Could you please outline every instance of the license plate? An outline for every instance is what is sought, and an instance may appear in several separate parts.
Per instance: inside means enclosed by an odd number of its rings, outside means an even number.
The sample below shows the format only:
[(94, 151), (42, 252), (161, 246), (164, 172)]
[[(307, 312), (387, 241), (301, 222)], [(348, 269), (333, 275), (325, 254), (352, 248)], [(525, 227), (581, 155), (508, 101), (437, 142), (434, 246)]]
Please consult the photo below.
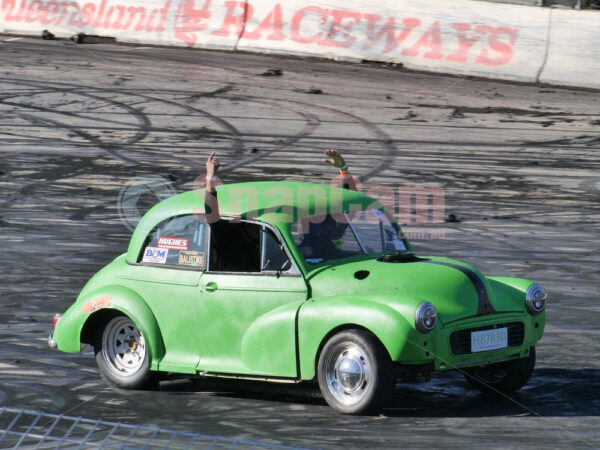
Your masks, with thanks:
[(474, 332), (471, 333), (471, 352), (479, 352), (493, 350), (508, 347), (508, 336), (507, 327), (494, 329), (482, 331)]

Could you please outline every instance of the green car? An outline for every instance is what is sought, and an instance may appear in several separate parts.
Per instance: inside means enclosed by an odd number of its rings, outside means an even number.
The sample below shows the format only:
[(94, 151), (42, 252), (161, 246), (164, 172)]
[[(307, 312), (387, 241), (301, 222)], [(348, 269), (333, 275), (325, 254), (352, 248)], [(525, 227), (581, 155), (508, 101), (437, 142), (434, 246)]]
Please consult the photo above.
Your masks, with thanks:
[(403, 233), (380, 202), (359, 192), (318, 184), (294, 182), (260, 182), (224, 185), (217, 188), (220, 215), (216, 221), (205, 214), (204, 189), (178, 194), (156, 205), (139, 221), (127, 251), (98, 272), (85, 286), (76, 301), (62, 316), (57, 314), (49, 345), (65, 352), (80, 352), (83, 344), (93, 345), (100, 372), (111, 382), (126, 389), (147, 386), (162, 372), (283, 382), (317, 381), (327, 404), (344, 413), (365, 413), (379, 410), (392, 393), (398, 378), (405, 381), (429, 379), (431, 374), (459, 368), (473, 387), (483, 391), (513, 392), (527, 383), (535, 365), (535, 346), (544, 331), (546, 294), (539, 284), (520, 278), (486, 277), (468, 264), (444, 258), (416, 256)]

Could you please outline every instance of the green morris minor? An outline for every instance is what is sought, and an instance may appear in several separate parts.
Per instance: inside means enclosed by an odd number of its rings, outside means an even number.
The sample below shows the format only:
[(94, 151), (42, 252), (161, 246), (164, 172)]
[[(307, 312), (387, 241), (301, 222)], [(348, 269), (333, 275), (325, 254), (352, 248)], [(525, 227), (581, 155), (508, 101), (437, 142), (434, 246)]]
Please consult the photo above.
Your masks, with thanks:
[(205, 213), (205, 190), (188, 191), (160, 202), (141, 219), (134, 232), (127, 251), (98, 272), (63, 316), (57, 315), (49, 344), (65, 352), (80, 352), (84, 343), (93, 346), (100, 371), (109, 381), (123, 388), (145, 387), (162, 372), (286, 382), (317, 381), (326, 403), (343, 413), (365, 413), (380, 409), (391, 396), (397, 380), (427, 379), (434, 373), (459, 369), (475, 389), (506, 393), (519, 389), (528, 382), (535, 364), (535, 346), (544, 331), (546, 294), (540, 285), (521, 278), (487, 277), (468, 264), (447, 258), (415, 255), (403, 232), (380, 202), (360, 192), (318, 184), (295, 182), (257, 182), (218, 186), (219, 220), (209, 221)]

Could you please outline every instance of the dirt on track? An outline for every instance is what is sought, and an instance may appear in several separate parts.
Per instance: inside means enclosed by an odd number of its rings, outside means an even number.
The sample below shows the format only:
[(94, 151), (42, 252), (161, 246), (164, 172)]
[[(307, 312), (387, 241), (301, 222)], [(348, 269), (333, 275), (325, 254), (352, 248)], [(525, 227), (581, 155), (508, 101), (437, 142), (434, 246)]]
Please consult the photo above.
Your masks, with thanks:
[[(11, 40), (0, 36), (0, 263), (4, 273), (0, 282), (0, 405), (312, 448), (477, 447), (591, 448), (600, 446), (600, 308), (596, 297), (600, 283), (600, 92), (410, 72), (392, 67), (184, 49), (139, 47), (110, 44), (78, 45), (65, 41)], [(216, 151), (222, 163), (224, 182), (263, 180), (299, 180), (329, 183), (333, 170), (321, 163), (322, 151), (329, 146), (341, 150), (365, 189), (388, 188), (398, 193), (416, 186), (443, 192), (442, 217), (451, 221), (419, 224), (397, 195), (396, 210), (418, 253), (446, 256), (470, 262), (488, 275), (527, 277), (544, 285), (550, 294), (546, 335), (537, 347), (538, 363), (529, 385), (509, 398), (487, 398), (471, 390), (458, 372), (445, 373), (426, 384), (400, 384), (392, 403), (380, 416), (354, 417), (338, 415), (317, 396), (314, 386), (267, 386), (257, 383), (181, 378), (162, 382), (160, 392), (127, 392), (108, 387), (99, 377), (91, 351), (74, 356), (49, 350), (45, 342), (55, 312), (65, 311), (94, 272), (126, 250), (130, 233), (119, 213), (117, 200), (122, 187), (136, 176), (161, 176), (178, 192), (192, 188), (210, 151)], [(157, 200), (151, 196), (136, 204), (142, 210)]]

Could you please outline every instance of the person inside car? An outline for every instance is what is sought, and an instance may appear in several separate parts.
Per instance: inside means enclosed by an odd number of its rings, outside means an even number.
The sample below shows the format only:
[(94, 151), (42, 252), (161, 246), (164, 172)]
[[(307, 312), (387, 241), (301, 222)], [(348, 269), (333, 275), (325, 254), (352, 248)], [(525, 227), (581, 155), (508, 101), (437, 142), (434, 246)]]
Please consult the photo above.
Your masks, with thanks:
[[(332, 259), (340, 254), (348, 224), (339, 222), (328, 213), (321, 222), (311, 222), (306, 233), (298, 246), (301, 253), (306, 260), (319, 261)], [(214, 260), (219, 261), (218, 253), (230, 251), (224, 247), (229, 247), (231, 243), (226, 239), (219, 239), (220, 231), (226, 225), (219, 225), (220, 219), (216, 186), (217, 174), (220, 164), (213, 151), (206, 161), (206, 177), (205, 210), (207, 219), (210, 224), (216, 239)], [(339, 170), (341, 183), (344, 188), (356, 191), (356, 184), (353, 177), (349, 173), (347, 164), (341, 154), (330, 147), (324, 152), (327, 157), (323, 162), (334, 167)], [(222, 246), (218, 243), (223, 240)], [(219, 250), (218, 246), (223, 247)], [(243, 259), (243, 255), (239, 257)]]

